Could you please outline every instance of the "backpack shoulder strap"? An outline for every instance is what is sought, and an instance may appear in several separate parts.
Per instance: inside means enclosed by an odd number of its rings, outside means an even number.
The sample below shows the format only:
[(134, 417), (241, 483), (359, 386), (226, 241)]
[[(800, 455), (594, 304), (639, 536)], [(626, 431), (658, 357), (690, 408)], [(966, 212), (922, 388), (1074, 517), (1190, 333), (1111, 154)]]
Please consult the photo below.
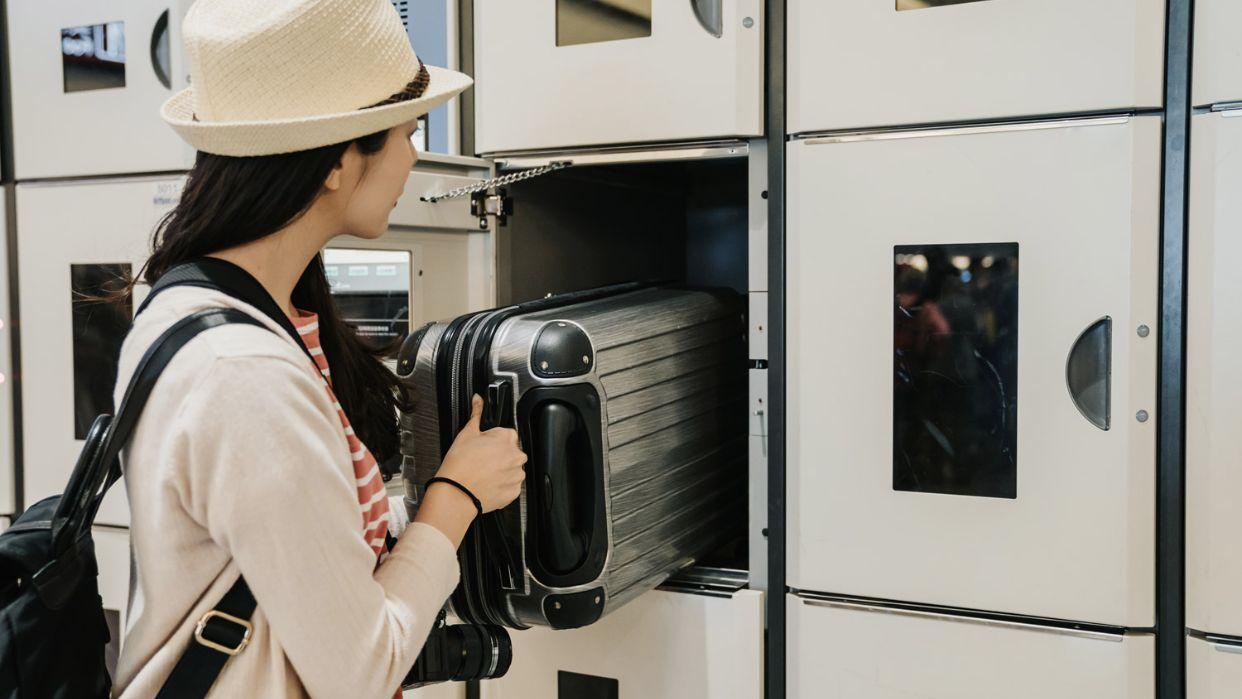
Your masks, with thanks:
[(294, 339), (315, 366), (315, 361), (292, 322), (261, 283), (239, 266), (217, 258), (203, 257), (180, 264), (166, 272), (153, 287), (135, 315), (142, 313), (159, 294), (170, 288), (188, 286), (210, 289), (224, 293), (254, 307), (282, 327), (289, 336)]
[(201, 699), (206, 696), (229, 659), (242, 651), (249, 643), (253, 629), (250, 619), (257, 605), (256, 601), (244, 578), (240, 576), (217, 605), (199, 619), (193, 637), (155, 699)]
[(214, 308), (195, 313), (177, 322), (156, 339), (141, 358), (127, 387), (116, 415), (110, 421), (97, 447), (92, 450), (90, 441), (74, 472), (53, 518), (53, 536), (56, 551), (63, 551), (89, 529), (106, 492), (120, 476), (119, 454), (131, 435), (157, 380), (179, 350), (200, 333), (225, 324), (247, 324), (260, 327), (264, 324), (244, 312), (236, 309)]

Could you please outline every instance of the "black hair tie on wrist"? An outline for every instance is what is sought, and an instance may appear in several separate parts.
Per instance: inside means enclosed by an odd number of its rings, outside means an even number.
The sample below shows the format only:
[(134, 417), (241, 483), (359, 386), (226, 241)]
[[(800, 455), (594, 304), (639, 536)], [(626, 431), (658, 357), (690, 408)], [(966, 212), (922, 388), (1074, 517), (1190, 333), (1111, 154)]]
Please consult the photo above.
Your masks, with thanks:
[(469, 497), (476, 508), (480, 518), (484, 513), (481, 501), (467, 488), (457, 481), (444, 477), (437, 476), (428, 480), (425, 485), (425, 489), (430, 487), (434, 483), (441, 482), (453, 486)]

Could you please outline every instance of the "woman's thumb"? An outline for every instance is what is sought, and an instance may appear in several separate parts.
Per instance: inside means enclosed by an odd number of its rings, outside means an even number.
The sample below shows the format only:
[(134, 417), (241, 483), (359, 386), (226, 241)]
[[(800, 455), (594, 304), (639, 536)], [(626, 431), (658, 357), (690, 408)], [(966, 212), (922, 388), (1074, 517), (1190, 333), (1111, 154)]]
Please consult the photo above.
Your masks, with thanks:
[(472, 398), (472, 406), (471, 415), (469, 420), (467, 426), (480, 431), (482, 413), (484, 404), (483, 400), (479, 395), (475, 394)]

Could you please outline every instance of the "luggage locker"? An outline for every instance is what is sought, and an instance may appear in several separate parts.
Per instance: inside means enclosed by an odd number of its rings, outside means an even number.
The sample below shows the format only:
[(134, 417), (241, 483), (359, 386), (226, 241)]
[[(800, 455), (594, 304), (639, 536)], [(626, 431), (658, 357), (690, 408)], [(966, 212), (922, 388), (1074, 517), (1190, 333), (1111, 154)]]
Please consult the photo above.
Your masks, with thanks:
[(526, 486), (520, 501), (479, 521), (461, 547), (462, 582), (451, 599), (454, 613), (466, 621), (522, 628), (533, 625), (574, 628), (588, 625), (745, 532), (747, 462), (744, 304), (738, 294), (630, 284), (557, 296), (433, 324), (410, 337), (398, 358), (399, 371), (415, 402), (415, 410), (402, 416), (403, 475), (412, 518), (423, 489), (469, 414), (471, 393), (486, 397), (486, 426), (515, 426), (529, 457)]
[(476, 0), (474, 18), (476, 150), (481, 153), (560, 149), (609, 144), (664, 142), (758, 135), (762, 133), (763, 2), (756, 0), (553, 0), (535, 3), (506, 0)]
[(1242, 331), (1238, 326), (1238, 308), (1242, 298), (1242, 282), (1231, 262), (1242, 250), (1237, 231), (1242, 222), (1242, 205), (1236, 192), (1242, 184), (1242, 111), (1196, 114), (1192, 120), (1190, 205), (1189, 209), (1186, 422), (1186, 626), (1210, 633), (1242, 636), (1242, 545), (1234, 535), (1242, 525), (1238, 503), (1242, 495), (1242, 450), (1237, 437), (1236, 400), (1242, 385), (1242, 372), (1237, 367), (1237, 353), (1242, 350)]
[(1186, 699), (1230, 699), (1238, 695), (1238, 688), (1242, 686), (1242, 639), (1205, 637), (1198, 633), (1186, 638)]
[(105, 650), (105, 662), (111, 677), (116, 677), (116, 669), (128, 613), (129, 589), (131, 566), (128, 530), (96, 526), (92, 531), (98, 568), (98, 585), (110, 638)]
[(1242, 100), (1242, 5), (1231, 0), (1196, 0), (1194, 11), (1195, 16), (1192, 93), (1193, 105), (1200, 106)]
[(893, 699), (916, 696), (925, 699), (1046, 699), (1052, 697), (1090, 697), (1094, 699), (1149, 699), (1154, 697), (1154, 637), (1106, 627), (1039, 627), (1016, 622), (974, 619), (946, 613), (939, 614), (869, 607), (865, 602), (807, 598), (788, 595), (788, 696), (852, 699)]
[(795, 141), (789, 154), (789, 376), (788, 399), (789, 585), (801, 590), (1136, 627), (1151, 626), (1154, 603), (1154, 475), (1160, 119), (1123, 117), (962, 129), (878, 133)]
[(14, 376), (12, 358), (14, 326), (12, 321), (10, 295), (10, 273), (9, 244), (11, 232), (9, 225), (8, 197), (10, 193), (10, 186), (0, 186), (0, 514), (12, 514), (15, 510), (15, 484), (17, 456), (14, 434), (16, 415), (13, 393)]
[(481, 699), (582, 699), (598, 697), (676, 697), (684, 699), (752, 699), (762, 696), (763, 640), (763, 594), (749, 589), (707, 595), (659, 590), (643, 596), (589, 628), (564, 631), (537, 628), (513, 634), (514, 662), (505, 677), (481, 683)]
[(159, 108), (165, 100), (188, 85), (188, 66), (181, 47), (181, 24), (191, 0), (127, 0), (104, 3), (88, 0), (60, 0), (56, 2), (12, 2), (7, 4), (15, 173), (18, 179), (157, 172), (187, 169), (193, 163), (193, 153), (159, 117)]
[(917, 0), (791, 0), (789, 7), (789, 133), (963, 121), (1157, 107), (1162, 104), (1165, 2), (1159, 0)]
[[(20, 341), (27, 350), (22, 377), (24, 503), (30, 504), (64, 489), (92, 420), (97, 414), (111, 410), (117, 358), (135, 307), (145, 296), (145, 288), (139, 287), (133, 303), (117, 304), (92, 300), (123, 277), (139, 273), (148, 253), (150, 237), (158, 219), (175, 205), (182, 183), (181, 176), (85, 182), (21, 184), (16, 187), (16, 225), (19, 277)], [(101, 524), (127, 526), (129, 519), (123, 488), (114, 488), (102, 505), (97, 521)]]

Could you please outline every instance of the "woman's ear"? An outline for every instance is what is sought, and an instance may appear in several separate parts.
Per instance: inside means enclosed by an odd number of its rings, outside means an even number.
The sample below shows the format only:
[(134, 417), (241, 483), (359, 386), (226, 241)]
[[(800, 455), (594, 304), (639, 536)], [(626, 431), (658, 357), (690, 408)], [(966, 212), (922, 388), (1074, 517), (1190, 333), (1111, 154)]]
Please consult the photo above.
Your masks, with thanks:
[(339, 191), (342, 182), (343, 172), (345, 165), (342, 159), (335, 165), (329, 173), (324, 182), (324, 188), (330, 191)]

